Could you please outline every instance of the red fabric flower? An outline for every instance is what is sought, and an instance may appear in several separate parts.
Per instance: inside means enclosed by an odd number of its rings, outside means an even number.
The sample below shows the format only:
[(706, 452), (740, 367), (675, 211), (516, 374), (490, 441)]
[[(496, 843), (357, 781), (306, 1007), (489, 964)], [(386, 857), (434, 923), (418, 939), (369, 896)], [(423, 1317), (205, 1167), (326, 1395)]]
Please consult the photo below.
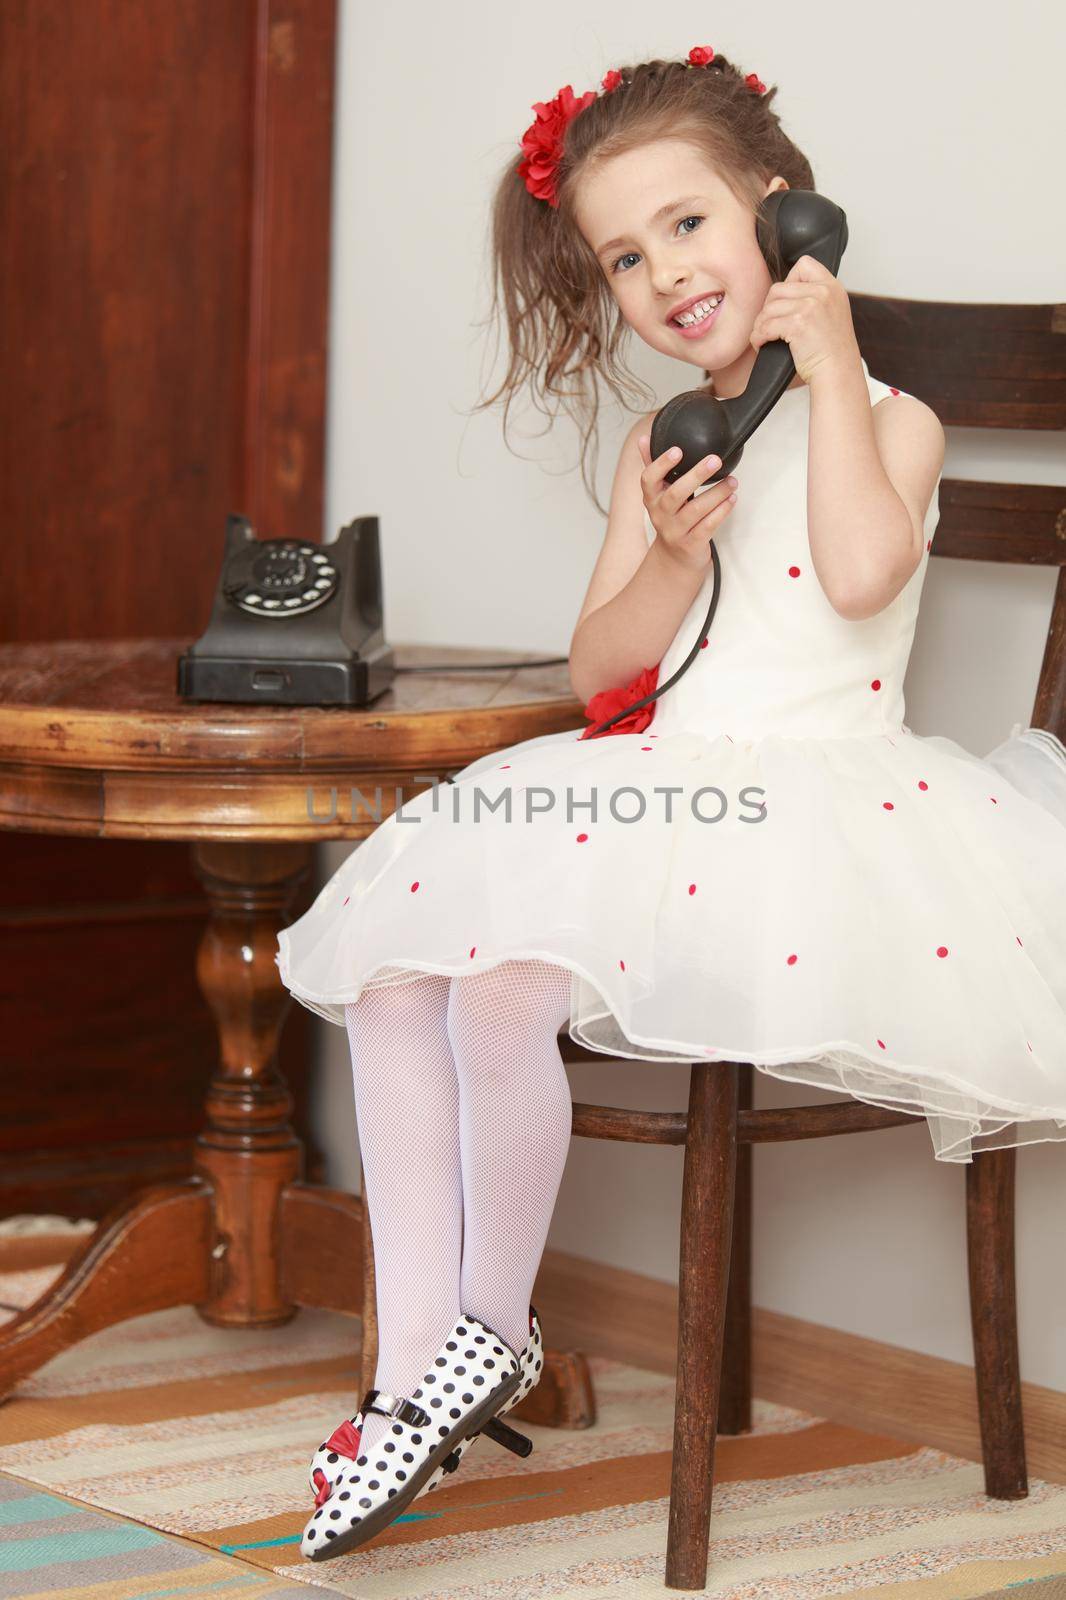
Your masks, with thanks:
[(533, 103), (536, 119), (524, 133), (520, 142), (525, 157), (516, 170), (523, 178), (530, 193), (554, 206), (558, 204), (555, 184), (556, 168), (561, 157), (565, 130), (570, 121), (597, 97), (594, 90), (587, 91), (580, 99), (575, 98), (571, 84), (560, 89), (553, 101)]
[[(689, 52), (686, 65), (698, 67), (710, 65), (715, 58), (715, 52), (711, 46), (694, 46)], [(766, 92), (766, 86), (755, 73), (749, 73), (745, 78), (745, 85), (752, 92), (760, 95)]]
[[(654, 667), (643, 669), (636, 679), (625, 687), (608, 689), (593, 696), (583, 712), (591, 724), (596, 725), (652, 693), (658, 686), (659, 662)], [(656, 701), (618, 720), (613, 726), (595, 734), (591, 726), (582, 732), (581, 739), (607, 736), (613, 734), (642, 732), (652, 721), (655, 711)]]
[[(524, 157), (516, 169), (533, 197), (546, 201), (554, 208), (558, 206), (556, 174), (563, 152), (565, 132), (569, 122), (598, 97), (594, 89), (577, 98), (569, 84), (558, 91), (553, 101), (533, 103), (536, 120), (527, 128), (520, 141)], [(715, 59), (715, 51), (710, 45), (697, 45), (690, 49), (685, 65), (690, 68), (709, 66)], [(619, 70), (610, 68), (601, 81), (602, 90), (608, 94), (623, 85), (624, 80)], [(745, 78), (746, 86), (754, 93), (763, 94), (766, 87), (753, 72)]]

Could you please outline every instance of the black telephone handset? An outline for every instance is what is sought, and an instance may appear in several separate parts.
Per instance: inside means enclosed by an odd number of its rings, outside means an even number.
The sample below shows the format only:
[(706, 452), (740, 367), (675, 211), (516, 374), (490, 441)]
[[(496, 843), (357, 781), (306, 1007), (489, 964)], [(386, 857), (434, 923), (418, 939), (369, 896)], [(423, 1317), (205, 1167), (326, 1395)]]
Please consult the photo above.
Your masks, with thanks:
[[(720, 400), (704, 389), (685, 391), (668, 402), (657, 414), (650, 433), (650, 458), (655, 460), (671, 447), (681, 447), (682, 457), (664, 478), (672, 484), (705, 456), (718, 454), (722, 464), (703, 483), (715, 482), (731, 473), (742, 456), (744, 445), (791, 383), (796, 371), (789, 344), (780, 338), (763, 345), (758, 351), (746, 388), (741, 395)], [(845, 213), (831, 200), (813, 191), (789, 189), (775, 191), (765, 197), (756, 216), (757, 241), (769, 267), (781, 280), (800, 257), (808, 254), (836, 276), (849, 237)], [(598, 735), (637, 709), (654, 701), (683, 674), (696, 656), (709, 632), (720, 590), (720, 564), (714, 541), (710, 540), (714, 574), (712, 598), (705, 624), (685, 661), (665, 684), (609, 719), (586, 730), (586, 737)]]

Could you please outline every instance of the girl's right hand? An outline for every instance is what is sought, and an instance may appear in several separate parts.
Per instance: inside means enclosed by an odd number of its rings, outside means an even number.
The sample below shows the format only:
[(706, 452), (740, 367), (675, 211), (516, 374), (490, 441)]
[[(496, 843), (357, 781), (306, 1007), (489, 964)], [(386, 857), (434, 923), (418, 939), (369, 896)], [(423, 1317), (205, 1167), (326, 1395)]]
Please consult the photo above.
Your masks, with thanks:
[(710, 486), (702, 495), (694, 492), (721, 466), (721, 460), (716, 454), (702, 459), (688, 472), (669, 484), (664, 484), (665, 475), (676, 466), (681, 451), (668, 451), (652, 461), (650, 457), (650, 434), (638, 437), (638, 447), (645, 466), (640, 478), (644, 503), (662, 546), (670, 558), (689, 569), (701, 570), (711, 562), (711, 537), (733, 508), (736, 498), (737, 478), (730, 476)]

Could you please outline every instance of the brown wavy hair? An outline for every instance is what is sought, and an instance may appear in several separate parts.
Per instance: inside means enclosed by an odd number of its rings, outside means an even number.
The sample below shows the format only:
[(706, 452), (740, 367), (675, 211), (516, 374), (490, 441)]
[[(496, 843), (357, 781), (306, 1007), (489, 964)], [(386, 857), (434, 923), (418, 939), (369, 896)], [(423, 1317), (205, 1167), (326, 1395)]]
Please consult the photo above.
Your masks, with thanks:
[[(611, 91), (602, 93), (566, 125), (556, 180), (557, 208), (530, 193), (518, 169), (520, 153), (513, 156), (498, 180), (491, 209), (493, 284), (492, 320), (498, 319), (501, 294), (510, 352), (509, 368), (500, 386), (473, 409), (483, 411), (505, 393), (504, 436), (513, 398), (528, 380), (534, 403), (550, 420), (559, 413), (541, 405), (540, 398), (560, 400), (580, 428), (582, 479), (598, 511), (607, 516), (594, 491), (600, 377), (624, 409), (631, 397), (637, 409), (649, 410), (657, 397), (627, 369), (616, 353), (628, 330), (601, 266), (577, 225), (575, 204), (580, 182), (613, 157), (649, 142), (669, 137), (689, 143), (709, 161), (740, 202), (756, 212), (768, 182), (779, 173), (793, 189), (814, 189), (814, 175), (806, 158), (783, 131), (771, 105), (777, 85), (758, 95), (746, 85), (744, 75), (725, 56), (716, 53), (709, 67), (659, 59), (618, 69), (622, 81)], [(780, 262), (767, 263), (775, 282), (786, 276)]]

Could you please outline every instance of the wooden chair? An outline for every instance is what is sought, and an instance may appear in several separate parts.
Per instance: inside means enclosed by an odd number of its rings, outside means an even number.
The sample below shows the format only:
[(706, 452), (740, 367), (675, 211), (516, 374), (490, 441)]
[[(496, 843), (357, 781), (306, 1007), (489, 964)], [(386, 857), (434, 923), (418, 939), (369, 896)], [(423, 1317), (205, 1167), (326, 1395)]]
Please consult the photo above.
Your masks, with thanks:
[[(665, 1587), (698, 1591), (706, 1586), (716, 1433), (738, 1434), (751, 1428), (751, 1147), (756, 1143), (819, 1138), (913, 1124), (916, 1116), (855, 1101), (753, 1110), (753, 1065), (746, 1062), (692, 1063), (687, 1111), (659, 1112), (574, 1102), (572, 1132), (580, 1137), (684, 1146), (680, 1245), (677, 1377)], [(1054, 429), (1066, 428), (1066, 307), (1032, 305), (968, 305), (850, 296), (858, 341), (871, 373), (925, 399), (945, 425)], [(965, 1170), (970, 1303), (986, 1495), (1011, 1501), (1028, 1495), (1017, 1337), (1014, 1256), (1014, 1147), (978, 1152)], [(940, 489), (940, 519), (931, 550), (933, 556), (1057, 566), (1060, 570), (1031, 724), (1066, 736), (1066, 492), (1055, 486), (943, 480)], [(580, 1396), (579, 1356), (546, 1353), (557, 1388), (553, 1421), (573, 1420), (580, 1403), (557, 1398), (569, 1369), (573, 1396)], [(364, 1310), (364, 1372), (372, 1371), (374, 1340), (372, 1248), (368, 1228)], [(513, 1411), (514, 1419), (548, 1420), (534, 1393)], [(565, 1061), (591, 1058), (563, 1033), (559, 1039)]]

